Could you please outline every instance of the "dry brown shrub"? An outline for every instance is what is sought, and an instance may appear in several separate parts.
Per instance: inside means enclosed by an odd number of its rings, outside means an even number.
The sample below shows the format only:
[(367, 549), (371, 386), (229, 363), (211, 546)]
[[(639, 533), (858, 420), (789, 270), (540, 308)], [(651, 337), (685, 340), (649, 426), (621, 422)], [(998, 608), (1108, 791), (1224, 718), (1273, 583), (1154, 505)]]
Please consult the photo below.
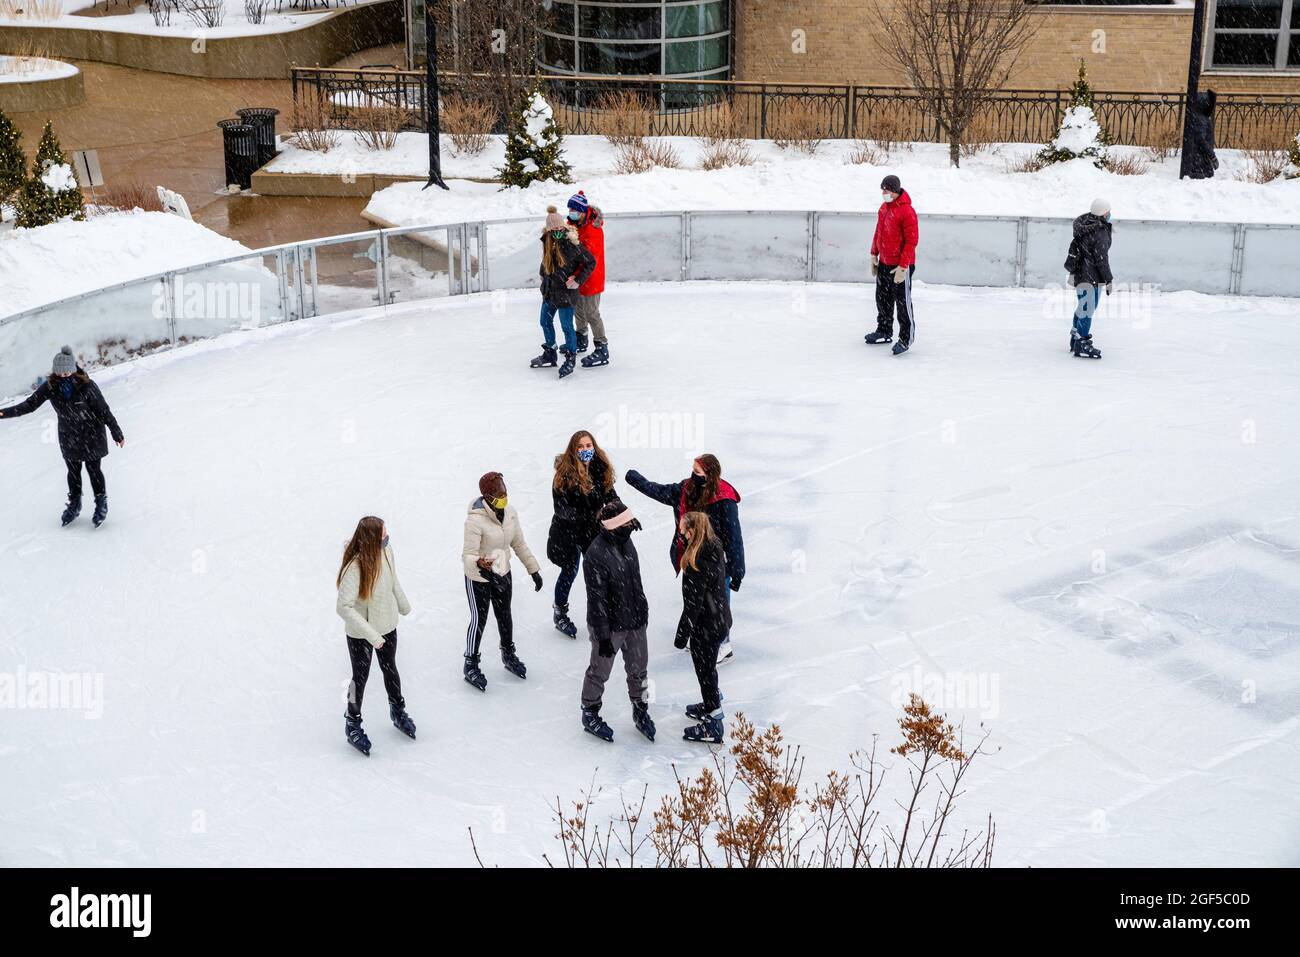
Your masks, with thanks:
[(490, 140), (492, 127), (497, 117), (496, 110), (489, 102), (469, 99), (458, 95), (444, 97), (440, 110), (440, 117), (443, 130), (450, 136), (454, 152), (464, 155), (479, 155), (485, 150)]
[(1269, 183), (1285, 175), (1290, 167), (1290, 162), (1286, 151), (1275, 149), (1250, 149), (1245, 151), (1246, 167), (1237, 173), (1236, 178), (1241, 181), (1259, 184)]
[(867, 117), (865, 124), (860, 124), (859, 131), (867, 139), (873, 141), (886, 157), (896, 148), (902, 148), (910, 151), (912, 147), (909, 130), (910, 128), (896, 109), (888, 108), (882, 106)]
[(1038, 151), (1033, 151), (1016, 158), (1011, 158), (1004, 161), (1004, 171), (1010, 173), (1034, 173), (1043, 169), (1046, 164)]
[(1149, 162), (1139, 155), (1130, 154), (1119, 156), (1112, 153), (1105, 162), (1105, 168), (1113, 174), (1126, 176), (1135, 175), (1141, 175), (1147, 172), (1149, 168)]
[(1149, 132), (1143, 151), (1146, 158), (1151, 162), (1160, 163), (1177, 154), (1181, 148), (1182, 134), (1176, 123), (1169, 121), (1160, 124)]
[(139, 183), (128, 183), (105, 186), (97, 188), (94, 195), (96, 205), (104, 209), (109, 209), (129, 211), (138, 208), (142, 210), (162, 212), (164, 208), (160, 200), (156, 189)]
[(292, 115), (292, 126), (295, 131), (294, 140), (299, 148), (310, 151), (325, 153), (339, 145), (342, 136), (339, 131), (331, 128), (332, 118), (322, 99), (310, 97), (294, 104)]
[(887, 153), (882, 148), (872, 141), (859, 138), (854, 144), (852, 149), (845, 159), (845, 164), (866, 165), (881, 165), (887, 157)]
[(767, 125), (768, 135), (778, 147), (784, 150), (793, 147), (810, 156), (816, 153), (826, 137), (829, 118), (825, 109), (818, 102), (800, 98), (791, 98), (776, 103), (769, 107)]
[(599, 100), (594, 111), (586, 115), (589, 124), (598, 135), (603, 135), (614, 147), (627, 147), (642, 140), (650, 134), (655, 111), (648, 97), (630, 89), (604, 94)]
[(677, 169), (681, 167), (680, 156), (670, 143), (642, 138), (635, 139), (628, 143), (616, 146), (614, 170), (620, 174), (632, 174), (643, 173), (657, 167)]
[(400, 107), (385, 105), (369, 107), (354, 111), (352, 115), (356, 123), (356, 127), (352, 131), (354, 138), (365, 148), (372, 151), (393, 149), (397, 143), (399, 134), (411, 121), (410, 111)]
[(701, 169), (708, 171), (731, 167), (751, 166), (755, 160), (747, 142), (739, 139), (719, 139), (717, 140), (704, 140), (700, 163)]

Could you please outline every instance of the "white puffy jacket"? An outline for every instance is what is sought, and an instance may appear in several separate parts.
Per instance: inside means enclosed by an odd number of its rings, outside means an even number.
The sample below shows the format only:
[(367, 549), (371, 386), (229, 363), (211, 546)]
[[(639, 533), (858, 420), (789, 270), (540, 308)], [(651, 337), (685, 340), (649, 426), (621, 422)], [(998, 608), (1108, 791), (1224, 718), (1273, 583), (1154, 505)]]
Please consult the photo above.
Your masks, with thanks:
[(507, 505), (501, 520), (481, 496), (470, 503), (464, 528), (463, 565), (465, 576), (476, 582), (486, 582), (478, 566), (479, 558), (491, 558), (494, 573), (504, 576), (510, 572), (510, 553), (512, 548), (530, 575), (539, 571), (540, 566), (525, 541), (519, 519), (513, 506)]
[(370, 598), (365, 600), (359, 598), (360, 578), (360, 565), (354, 560), (345, 570), (338, 588), (336, 611), (345, 623), (345, 632), (348, 637), (367, 640), (377, 648), (383, 646), (383, 636), (395, 630), (400, 616), (409, 615), (411, 606), (397, 576), (392, 548), (384, 548), (379, 571)]

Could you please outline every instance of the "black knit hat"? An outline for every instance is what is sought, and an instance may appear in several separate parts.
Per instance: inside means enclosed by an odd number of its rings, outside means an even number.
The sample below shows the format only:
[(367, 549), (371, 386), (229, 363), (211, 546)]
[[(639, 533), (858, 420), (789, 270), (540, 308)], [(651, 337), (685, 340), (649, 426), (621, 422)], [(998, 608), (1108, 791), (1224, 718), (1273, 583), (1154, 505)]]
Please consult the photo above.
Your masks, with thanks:
[(881, 183), (881, 189), (897, 194), (902, 194), (902, 189), (901, 182), (896, 175), (891, 174), (884, 177)]

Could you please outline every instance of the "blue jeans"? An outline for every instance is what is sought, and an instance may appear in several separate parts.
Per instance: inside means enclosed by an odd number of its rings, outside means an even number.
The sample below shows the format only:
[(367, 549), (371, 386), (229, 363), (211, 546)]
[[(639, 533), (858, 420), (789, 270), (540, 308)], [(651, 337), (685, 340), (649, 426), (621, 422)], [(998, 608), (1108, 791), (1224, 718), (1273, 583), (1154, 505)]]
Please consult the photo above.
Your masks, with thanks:
[(1079, 337), (1087, 337), (1090, 333), (1091, 323), (1099, 305), (1101, 290), (1100, 286), (1089, 284), (1081, 284), (1076, 287), (1077, 303), (1073, 321), (1073, 329)]
[(556, 340), (554, 328), (554, 316), (558, 311), (561, 327), (565, 340), (565, 348), (570, 352), (576, 353), (577, 342), (574, 321), (574, 307), (559, 307), (543, 302), (540, 315), (540, 322), (544, 335), (544, 342), (547, 347), (554, 348), (556, 344)]

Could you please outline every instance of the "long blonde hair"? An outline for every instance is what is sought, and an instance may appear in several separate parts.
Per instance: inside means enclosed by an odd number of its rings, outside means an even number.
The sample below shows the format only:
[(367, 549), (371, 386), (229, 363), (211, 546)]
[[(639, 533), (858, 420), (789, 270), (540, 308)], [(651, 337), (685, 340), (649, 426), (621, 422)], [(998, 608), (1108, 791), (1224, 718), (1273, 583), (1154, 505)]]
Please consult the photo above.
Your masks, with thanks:
[(717, 538), (707, 514), (699, 511), (689, 511), (684, 514), (683, 520), (689, 533), (687, 539), (688, 543), (682, 557), (682, 566), (694, 571), (698, 570), (698, 555), (706, 542), (715, 542)]
[(383, 521), (377, 517), (367, 516), (360, 520), (352, 538), (345, 548), (339, 572), (336, 581), (336, 588), (341, 584), (344, 574), (351, 563), (357, 561), (360, 572), (360, 581), (358, 596), (361, 600), (369, 600), (379, 573), (383, 552)]

